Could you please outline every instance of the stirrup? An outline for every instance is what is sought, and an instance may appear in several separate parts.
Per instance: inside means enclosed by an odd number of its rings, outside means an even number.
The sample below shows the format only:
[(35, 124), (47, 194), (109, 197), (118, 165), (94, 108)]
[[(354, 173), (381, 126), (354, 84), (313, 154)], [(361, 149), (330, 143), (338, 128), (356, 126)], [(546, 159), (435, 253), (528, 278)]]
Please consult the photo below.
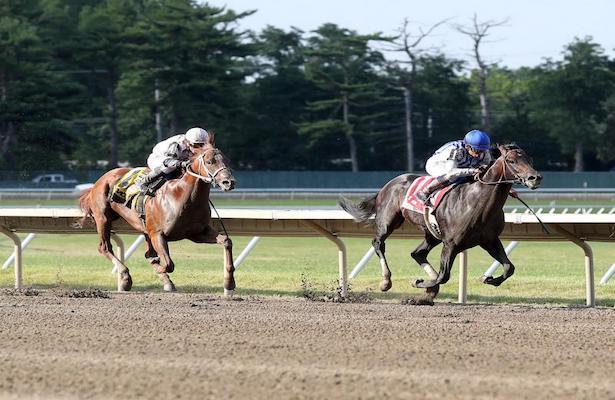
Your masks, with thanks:
[(431, 206), (430, 196), (427, 196), (420, 192), (416, 194), (416, 198), (421, 201), (421, 202), (427, 206)]
[(149, 186), (141, 185), (139, 188), (140, 194), (141, 194), (152, 197), (155, 195), (155, 191), (150, 187)]

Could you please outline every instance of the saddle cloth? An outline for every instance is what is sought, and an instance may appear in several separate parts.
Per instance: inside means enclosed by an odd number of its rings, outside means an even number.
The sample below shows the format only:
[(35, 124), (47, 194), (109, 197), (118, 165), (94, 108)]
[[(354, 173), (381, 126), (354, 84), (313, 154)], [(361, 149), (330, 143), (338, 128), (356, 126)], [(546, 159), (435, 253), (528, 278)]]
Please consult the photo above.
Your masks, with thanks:
[(137, 185), (142, 177), (148, 173), (148, 169), (144, 167), (140, 167), (132, 169), (126, 173), (116, 182), (111, 191), (110, 198), (113, 201), (134, 209), (139, 215), (144, 216), (145, 202), (148, 196), (142, 194)]
[[(435, 180), (437, 178), (430, 176), (421, 176), (413, 181), (408, 190), (404, 198), (404, 200), (401, 206), (406, 209), (423, 214), (426, 205), (414, 195)], [(432, 205), (433, 210), (435, 210), (441, 202), (444, 197), (455, 185), (449, 185), (442, 189), (437, 191), (430, 196)]]

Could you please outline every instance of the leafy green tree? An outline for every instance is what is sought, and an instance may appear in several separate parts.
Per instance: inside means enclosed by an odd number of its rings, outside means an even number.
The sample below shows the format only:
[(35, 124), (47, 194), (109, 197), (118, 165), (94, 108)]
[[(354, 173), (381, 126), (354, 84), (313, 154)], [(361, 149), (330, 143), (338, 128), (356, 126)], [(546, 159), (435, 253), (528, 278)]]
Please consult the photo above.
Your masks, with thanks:
[(594, 42), (590, 36), (583, 39), (576, 39), (565, 47), (563, 61), (549, 61), (542, 66), (544, 71), (539, 78), (533, 81), (534, 107), (532, 118), (542, 126), (559, 143), (563, 154), (574, 154), (574, 171), (584, 171), (584, 153), (595, 152), (600, 145), (597, 139), (600, 132), (596, 128), (595, 121), (603, 121), (605, 117), (604, 103), (613, 92), (614, 78), (613, 72), (609, 68), (609, 61), (600, 45)]
[(487, 83), (490, 89), (492, 131), (490, 132), (494, 141), (501, 143), (507, 143), (514, 142), (521, 146), (529, 154), (535, 158), (534, 166), (540, 170), (547, 169), (559, 169), (567, 162), (566, 157), (562, 155), (556, 139), (548, 134), (544, 128), (529, 117), (532, 111), (532, 99), (531, 84), (535, 79), (540, 79), (541, 68), (522, 68), (511, 70), (504, 68), (492, 67), (489, 72)]
[(37, 27), (42, 10), (36, 1), (17, 1), (0, 2), (0, 166), (9, 169), (29, 169), (60, 168), (66, 160), (66, 151), (71, 149), (72, 141), (63, 118), (71, 113), (65, 108), (65, 99), (69, 99), (78, 94), (79, 86), (71, 83), (64, 74), (54, 70), (50, 52), (45, 48)]
[[(251, 52), (250, 46), (242, 42), (246, 33), (236, 30), (237, 21), (252, 12), (240, 13), (187, 0), (145, 0), (143, 10), (133, 27), (126, 30), (126, 48), (130, 57), (120, 82), (118, 92), (120, 100), (120, 127), (131, 134), (130, 139), (136, 144), (144, 143), (144, 147), (131, 146), (126, 155), (134, 161), (142, 163), (154, 142), (153, 111), (160, 108), (165, 130), (173, 135), (195, 124), (225, 133), (218, 138), (223, 142), (229, 136), (238, 132), (241, 125), (239, 121), (243, 106), (241, 93), (243, 80), (250, 71), (244, 61)], [(159, 102), (154, 101), (154, 89), (159, 88), (161, 95)]]
[(374, 103), (382, 100), (382, 88), (376, 84), (376, 71), (384, 65), (384, 58), (381, 53), (370, 48), (369, 42), (383, 39), (378, 35), (360, 35), (353, 31), (341, 28), (334, 24), (323, 24), (308, 40), (308, 60), (306, 67), (308, 78), (316, 84), (321, 93), (319, 100), (308, 103), (308, 108), (311, 114), (307, 121), (300, 125), (300, 133), (309, 137), (312, 144), (326, 138), (346, 138), (353, 172), (359, 170), (358, 136), (367, 133), (363, 129), (369, 130), (370, 126), (364, 124), (365, 120), (374, 118), (363, 112)]
[(596, 135), (595, 142), (598, 159), (605, 162), (609, 162), (615, 160), (615, 152), (610, 144), (615, 142), (615, 94), (609, 97), (603, 104), (603, 108), (605, 115), (604, 119), (601, 121), (594, 121), (595, 128), (599, 134)]
[(305, 102), (313, 99), (316, 91), (313, 83), (307, 79), (304, 69), (305, 59), (305, 51), (302, 39), (303, 32), (296, 29), (285, 31), (268, 25), (257, 37), (254, 44), (257, 53), (254, 67), (256, 72), (254, 83), (245, 86), (246, 102), (246, 110), (244, 114), (244, 128), (239, 135), (233, 136), (231, 146), (233, 156), (240, 160), (239, 165), (243, 168), (266, 169), (297, 169), (314, 168), (317, 164), (306, 150), (307, 140), (305, 136), (299, 135), (295, 122), (300, 121), (305, 111)]
[[(79, 43), (76, 47), (79, 66), (96, 78), (98, 85), (98, 96), (97, 109), (93, 112), (100, 118), (105, 118), (108, 122), (98, 127), (100, 139), (110, 139), (101, 141), (100, 145), (104, 148), (109, 147), (109, 167), (114, 168), (118, 163), (118, 153), (119, 143), (118, 120), (117, 88), (122, 69), (125, 52), (123, 48), (124, 32), (126, 28), (134, 23), (135, 16), (131, 9), (125, 6), (127, 2), (119, 0), (110, 0), (92, 7), (88, 6), (84, 7), (79, 16)], [(84, 140), (84, 147), (91, 147), (93, 143)], [(101, 147), (98, 147), (99, 157)]]

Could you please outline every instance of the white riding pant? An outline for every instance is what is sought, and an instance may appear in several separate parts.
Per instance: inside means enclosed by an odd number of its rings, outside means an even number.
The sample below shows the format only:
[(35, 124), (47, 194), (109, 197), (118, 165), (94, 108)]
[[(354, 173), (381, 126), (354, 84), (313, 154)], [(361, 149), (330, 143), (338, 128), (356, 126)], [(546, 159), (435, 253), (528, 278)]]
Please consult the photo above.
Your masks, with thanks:
[(151, 153), (147, 160), (147, 164), (149, 168), (153, 171), (154, 169), (159, 168), (161, 172), (167, 174), (173, 172), (177, 167), (164, 166), (164, 162), (168, 157), (159, 154)]
[(441, 160), (436, 157), (432, 157), (427, 160), (425, 168), (428, 174), (434, 177), (438, 177), (440, 181), (445, 181), (454, 182), (455, 180), (473, 175), (476, 171), (472, 168), (456, 168), (454, 160)]

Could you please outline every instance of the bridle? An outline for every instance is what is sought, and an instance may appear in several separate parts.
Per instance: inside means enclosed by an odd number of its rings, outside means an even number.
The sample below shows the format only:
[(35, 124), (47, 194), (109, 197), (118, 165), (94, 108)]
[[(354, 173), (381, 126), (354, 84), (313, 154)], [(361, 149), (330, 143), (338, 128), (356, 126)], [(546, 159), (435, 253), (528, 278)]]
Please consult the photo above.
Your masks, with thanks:
[[(519, 176), (509, 164), (509, 162), (507, 158), (510, 151), (507, 151), (502, 159), (503, 168), (502, 169), (502, 173), (497, 181), (487, 182), (482, 180), (479, 173), (476, 174), (476, 180), (482, 184), (489, 185), (494, 185), (505, 184), (512, 183), (510, 184), (518, 183), (523, 184), (525, 180)], [(511, 172), (515, 179), (504, 179), (507, 175), (507, 168)]]
[(216, 152), (216, 149), (207, 150), (198, 156), (199, 164), (198, 171), (201, 171), (202, 167), (207, 173), (207, 175), (202, 175), (192, 170), (192, 163), (186, 168), (186, 172), (190, 175), (199, 179), (203, 180), (205, 183), (212, 184), (212, 186), (216, 186), (215, 178), (221, 171), (230, 169), (226, 165), (217, 169), (213, 173), (209, 171), (205, 165), (204, 157), (208, 151), (212, 151)]
[[(507, 158), (509, 151), (507, 151), (504, 155), (497, 159), (502, 158), (503, 167), (502, 169), (502, 173), (497, 181), (493, 182), (487, 182), (483, 181), (480, 177), (480, 173), (476, 173), (475, 179), (482, 184), (489, 185), (495, 185), (511, 183), (519, 183), (523, 184), (525, 181), (525, 179), (520, 177), (510, 166)], [(541, 225), (542, 229), (546, 234), (550, 234), (549, 230), (538, 216), (530, 206), (523, 200), (519, 197), (518, 193), (513, 191), (509, 191), (508, 195), (520, 201), (537, 219)], [(513, 180), (505, 180), (507, 173), (507, 167), (514, 176), (516, 178)]]

